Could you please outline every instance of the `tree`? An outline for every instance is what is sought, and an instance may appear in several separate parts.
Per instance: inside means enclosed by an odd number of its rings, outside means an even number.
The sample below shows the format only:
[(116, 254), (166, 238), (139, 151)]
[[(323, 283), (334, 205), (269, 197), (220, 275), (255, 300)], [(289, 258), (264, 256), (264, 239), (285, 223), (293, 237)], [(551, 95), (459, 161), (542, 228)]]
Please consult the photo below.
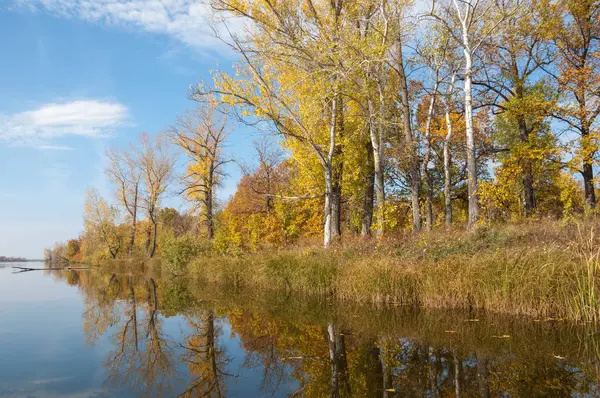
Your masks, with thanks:
[[(540, 69), (547, 67), (554, 59), (544, 38), (539, 18), (539, 2), (535, 0), (512, 0), (502, 4), (498, 12), (509, 16), (504, 22), (506, 28), (501, 30), (485, 45), (486, 59), (483, 66), (483, 72), (472, 83), (481, 89), (480, 95), (487, 99), (483, 102), (494, 109), (494, 113), (513, 120), (516, 126), (515, 133), (522, 155), (518, 160), (520, 167), (519, 173), (522, 181), (523, 211), (526, 217), (531, 216), (536, 208), (533, 159), (529, 156), (537, 150), (532, 135), (539, 130), (552, 109), (553, 103), (552, 98), (539, 90), (540, 81)], [(510, 14), (516, 7), (520, 12)], [(531, 17), (532, 10), (534, 18)]]
[[(244, 78), (235, 80), (223, 73), (216, 75), (216, 88), (196, 87), (193, 96), (197, 99), (216, 94), (221, 100), (242, 109), (241, 113), (246, 116), (253, 114), (252, 124), (262, 121), (272, 126), (287, 140), (292, 140), (306, 148), (316, 157), (322, 169), (324, 184), (324, 215), (323, 240), (325, 248), (340, 235), (340, 186), (342, 165), (340, 161), (344, 101), (342, 97), (340, 76), (344, 67), (344, 61), (340, 49), (340, 31), (343, 21), (341, 17), (345, 2), (338, 0), (331, 2), (309, 2), (306, 8), (292, 7), (284, 2), (280, 3), (219, 0), (213, 6), (251, 22), (256, 29), (250, 41), (245, 42), (231, 34), (232, 48), (242, 56), (242, 64), (238, 74)], [(309, 89), (315, 95), (299, 97)], [(318, 29), (319, 34), (314, 34), (310, 27)]]
[(67, 241), (67, 245), (66, 249), (65, 256), (69, 261), (74, 261), (78, 259), (77, 256), (79, 255), (80, 251), (81, 243), (80, 239), (71, 239)]
[(232, 160), (224, 158), (223, 151), (228, 135), (228, 123), (227, 114), (219, 113), (214, 99), (210, 99), (195, 111), (186, 113), (180, 117), (177, 125), (172, 131), (172, 141), (185, 152), (189, 160), (186, 172), (183, 178), (184, 188), (181, 193), (185, 193), (189, 199), (195, 202), (201, 213), (205, 224), (208, 239), (212, 240), (214, 236), (214, 210), (215, 190), (224, 176), (223, 166)]
[(116, 186), (116, 196), (121, 206), (125, 209), (129, 216), (131, 225), (130, 230), (129, 254), (132, 255), (135, 244), (136, 231), (139, 202), (139, 198), (142, 180), (142, 174), (137, 161), (133, 158), (131, 153), (123, 152), (114, 149), (110, 149), (106, 153), (109, 163), (105, 171), (109, 178)]
[(452, 171), (451, 167), (452, 161), (450, 146), (454, 131), (452, 115), (453, 103), (453, 98), (455, 91), (455, 85), (457, 70), (453, 64), (450, 68), (451, 77), (449, 85), (445, 93), (444, 104), (444, 118), (446, 130), (443, 140), (443, 159), (444, 181), (444, 205), (445, 223), (448, 229), (453, 223), (452, 196)]
[(600, 3), (596, 0), (573, 0), (558, 2), (548, 0), (541, 3), (547, 16), (546, 25), (549, 37), (553, 38), (554, 46), (558, 54), (558, 61), (553, 69), (546, 68), (558, 84), (558, 91), (562, 94), (557, 110), (553, 116), (566, 125), (568, 130), (578, 136), (577, 147), (570, 165), (582, 174), (586, 204), (592, 208), (596, 206), (596, 198), (594, 180), (594, 165), (600, 144), (600, 138), (597, 126), (600, 110)]
[(257, 164), (254, 167), (240, 164), (243, 174), (249, 177), (250, 187), (254, 193), (264, 196), (264, 210), (266, 214), (270, 214), (274, 208), (274, 199), (278, 197), (283, 197), (280, 193), (282, 176), (280, 164), (281, 166), (284, 156), (283, 150), (274, 142), (263, 138), (262, 140), (252, 142), (257, 160)]
[(84, 208), (84, 224), (87, 236), (94, 240), (99, 240), (106, 248), (113, 259), (117, 257), (122, 247), (123, 239), (122, 233), (118, 226), (120, 218), (119, 210), (114, 206), (110, 205), (106, 200), (101, 197), (95, 189), (87, 189)]
[[(424, 126), (424, 151), (422, 165), (422, 174), (424, 182), (426, 198), (425, 209), (426, 227), (427, 231), (432, 231), (434, 220), (433, 212), (434, 184), (432, 173), (430, 170), (430, 163), (432, 160), (432, 124), (434, 120), (436, 104), (439, 94), (439, 89), (444, 80), (443, 71), (443, 67), (451, 50), (448, 44), (449, 40), (442, 36), (438, 35), (432, 39), (425, 43), (425, 49), (418, 48), (421, 61), (429, 70), (429, 86), (426, 90), (426, 94), (423, 99), (427, 107)], [(438, 40), (438, 44), (433, 44)]]
[[(412, 221), (413, 231), (417, 231), (421, 229), (421, 219), (419, 199), (420, 182), (419, 175), (418, 148), (413, 132), (412, 123), (412, 116), (409, 101), (409, 88), (407, 79), (406, 68), (403, 46), (405, 39), (401, 30), (398, 34), (396, 57), (394, 64), (399, 77), (399, 107), (402, 118), (404, 137), (405, 153), (408, 158), (408, 180), (410, 188), (410, 192), (412, 213)], [(401, 10), (400, 16), (404, 15)]]
[(145, 210), (152, 227), (152, 229), (146, 243), (146, 249), (150, 258), (154, 257), (157, 241), (157, 218), (159, 209), (160, 201), (171, 181), (174, 164), (174, 158), (170, 152), (164, 137), (159, 136), (153, 139), (147, 133), (143, 133), (140, 137), (140, 142), (139, 146), (136, 150), (136, 159), (144, 180), (144, 189), (141, 199), (141, 206)]
[[(515, 10), (508, 13), (497, 12), (497, 3), (492, 0), (444, 0), (440, 2), (433, 0), (431, 11), (428, 15), (437, 21), (441, 26), (455, 41), (463, 49), (464, 65), (464, 104), (467, 162), (469, 215), (468, 220), (469, 229), (474, 227), (479, 217), (478, 191), (475, 134), (473, 119), (474, 106), (473, 93), (473, 79), (475, 72), (475, 61), (483, 44), (487, 42), (493, 34), (497, 33), (498, 29), (502, 24)], [(440, 10), (435, 10), (439, 2)]]

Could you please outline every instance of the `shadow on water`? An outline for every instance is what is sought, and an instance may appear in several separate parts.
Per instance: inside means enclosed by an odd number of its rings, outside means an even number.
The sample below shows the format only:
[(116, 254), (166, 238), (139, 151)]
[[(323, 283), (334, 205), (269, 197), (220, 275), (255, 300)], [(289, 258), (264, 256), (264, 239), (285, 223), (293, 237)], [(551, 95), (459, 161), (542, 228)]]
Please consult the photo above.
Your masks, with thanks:
[[(256, 293), (242, 290), (229, 290), (184, 279), (163, 280), (141, 276), (68, 271), (51, 273), (53, 277), (78, 287), (85, 300), (83, 330), (89, 345), (109, 333), (112, 350), (107, 356), (105, 364), (110, 383), (124, 385), (145, 396), (295, 396), (318, 397), (482, 396), (598, 396), (600, 339), (594, 329), (557, 320), (508, 317), (490, 314), (449, 311), (423, 311), (404, 307), (380, 308), (333, 302), (326, 299)], [(165, 323), (175, 321), (178, 328), (166, 330)], [(244, 377), (252, 379), (252, 383), (245, 383)]]

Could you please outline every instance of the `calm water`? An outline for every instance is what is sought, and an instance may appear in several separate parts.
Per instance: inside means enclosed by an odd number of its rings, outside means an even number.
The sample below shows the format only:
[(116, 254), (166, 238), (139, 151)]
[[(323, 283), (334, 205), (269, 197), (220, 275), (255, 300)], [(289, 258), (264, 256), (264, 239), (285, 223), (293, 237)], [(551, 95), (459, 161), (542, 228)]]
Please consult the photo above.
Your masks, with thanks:
[(598, 396), (600, 344), (596, 330), (555, 320), (521, 319), (460, 312), (416, 311), (401, 307), (385, 310), (282, 295), (260, 295), (242, 291), (226, 291), (190, 281), (84, 271), (41, 271), (13, 274), (10, 265), (0, 265), (0, 397), (114, 397), (145, 396), (276, 397), (299, 396), (309, 397), (500, 396)]

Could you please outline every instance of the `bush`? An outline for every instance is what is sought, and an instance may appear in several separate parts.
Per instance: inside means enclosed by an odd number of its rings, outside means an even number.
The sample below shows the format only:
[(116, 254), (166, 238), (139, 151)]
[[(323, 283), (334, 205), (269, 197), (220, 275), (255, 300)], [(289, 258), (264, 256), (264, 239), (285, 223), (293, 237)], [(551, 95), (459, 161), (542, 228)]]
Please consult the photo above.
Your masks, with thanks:
[(168, 239), (162, 250), (162, 257), (164, 269), (169, 273), (176, 275), (183, 275), (187, 270), (187, 266), (192, 259), (202, 253), (210, 251), (208, 242), (201, 240), (197, 237), (190, 235), (183, 235), (179, 237)]

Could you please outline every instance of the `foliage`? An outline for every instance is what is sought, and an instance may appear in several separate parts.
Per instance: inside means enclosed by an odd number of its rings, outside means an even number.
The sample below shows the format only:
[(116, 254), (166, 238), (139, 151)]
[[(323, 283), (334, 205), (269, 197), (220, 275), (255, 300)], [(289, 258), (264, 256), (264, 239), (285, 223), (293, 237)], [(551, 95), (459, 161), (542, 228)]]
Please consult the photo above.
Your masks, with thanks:
[(161, 257), (163, 262), (163, 268), (168, 272), (174, 275), (179, 275), (185, 273), (188, 265), (191, 260), (196, 257), (205, 254), (209, 251), (210, 244), (194, 235), (187, 234), (181, 236), (172, 238), (166, 241), (162, 249), (162, 253)]

